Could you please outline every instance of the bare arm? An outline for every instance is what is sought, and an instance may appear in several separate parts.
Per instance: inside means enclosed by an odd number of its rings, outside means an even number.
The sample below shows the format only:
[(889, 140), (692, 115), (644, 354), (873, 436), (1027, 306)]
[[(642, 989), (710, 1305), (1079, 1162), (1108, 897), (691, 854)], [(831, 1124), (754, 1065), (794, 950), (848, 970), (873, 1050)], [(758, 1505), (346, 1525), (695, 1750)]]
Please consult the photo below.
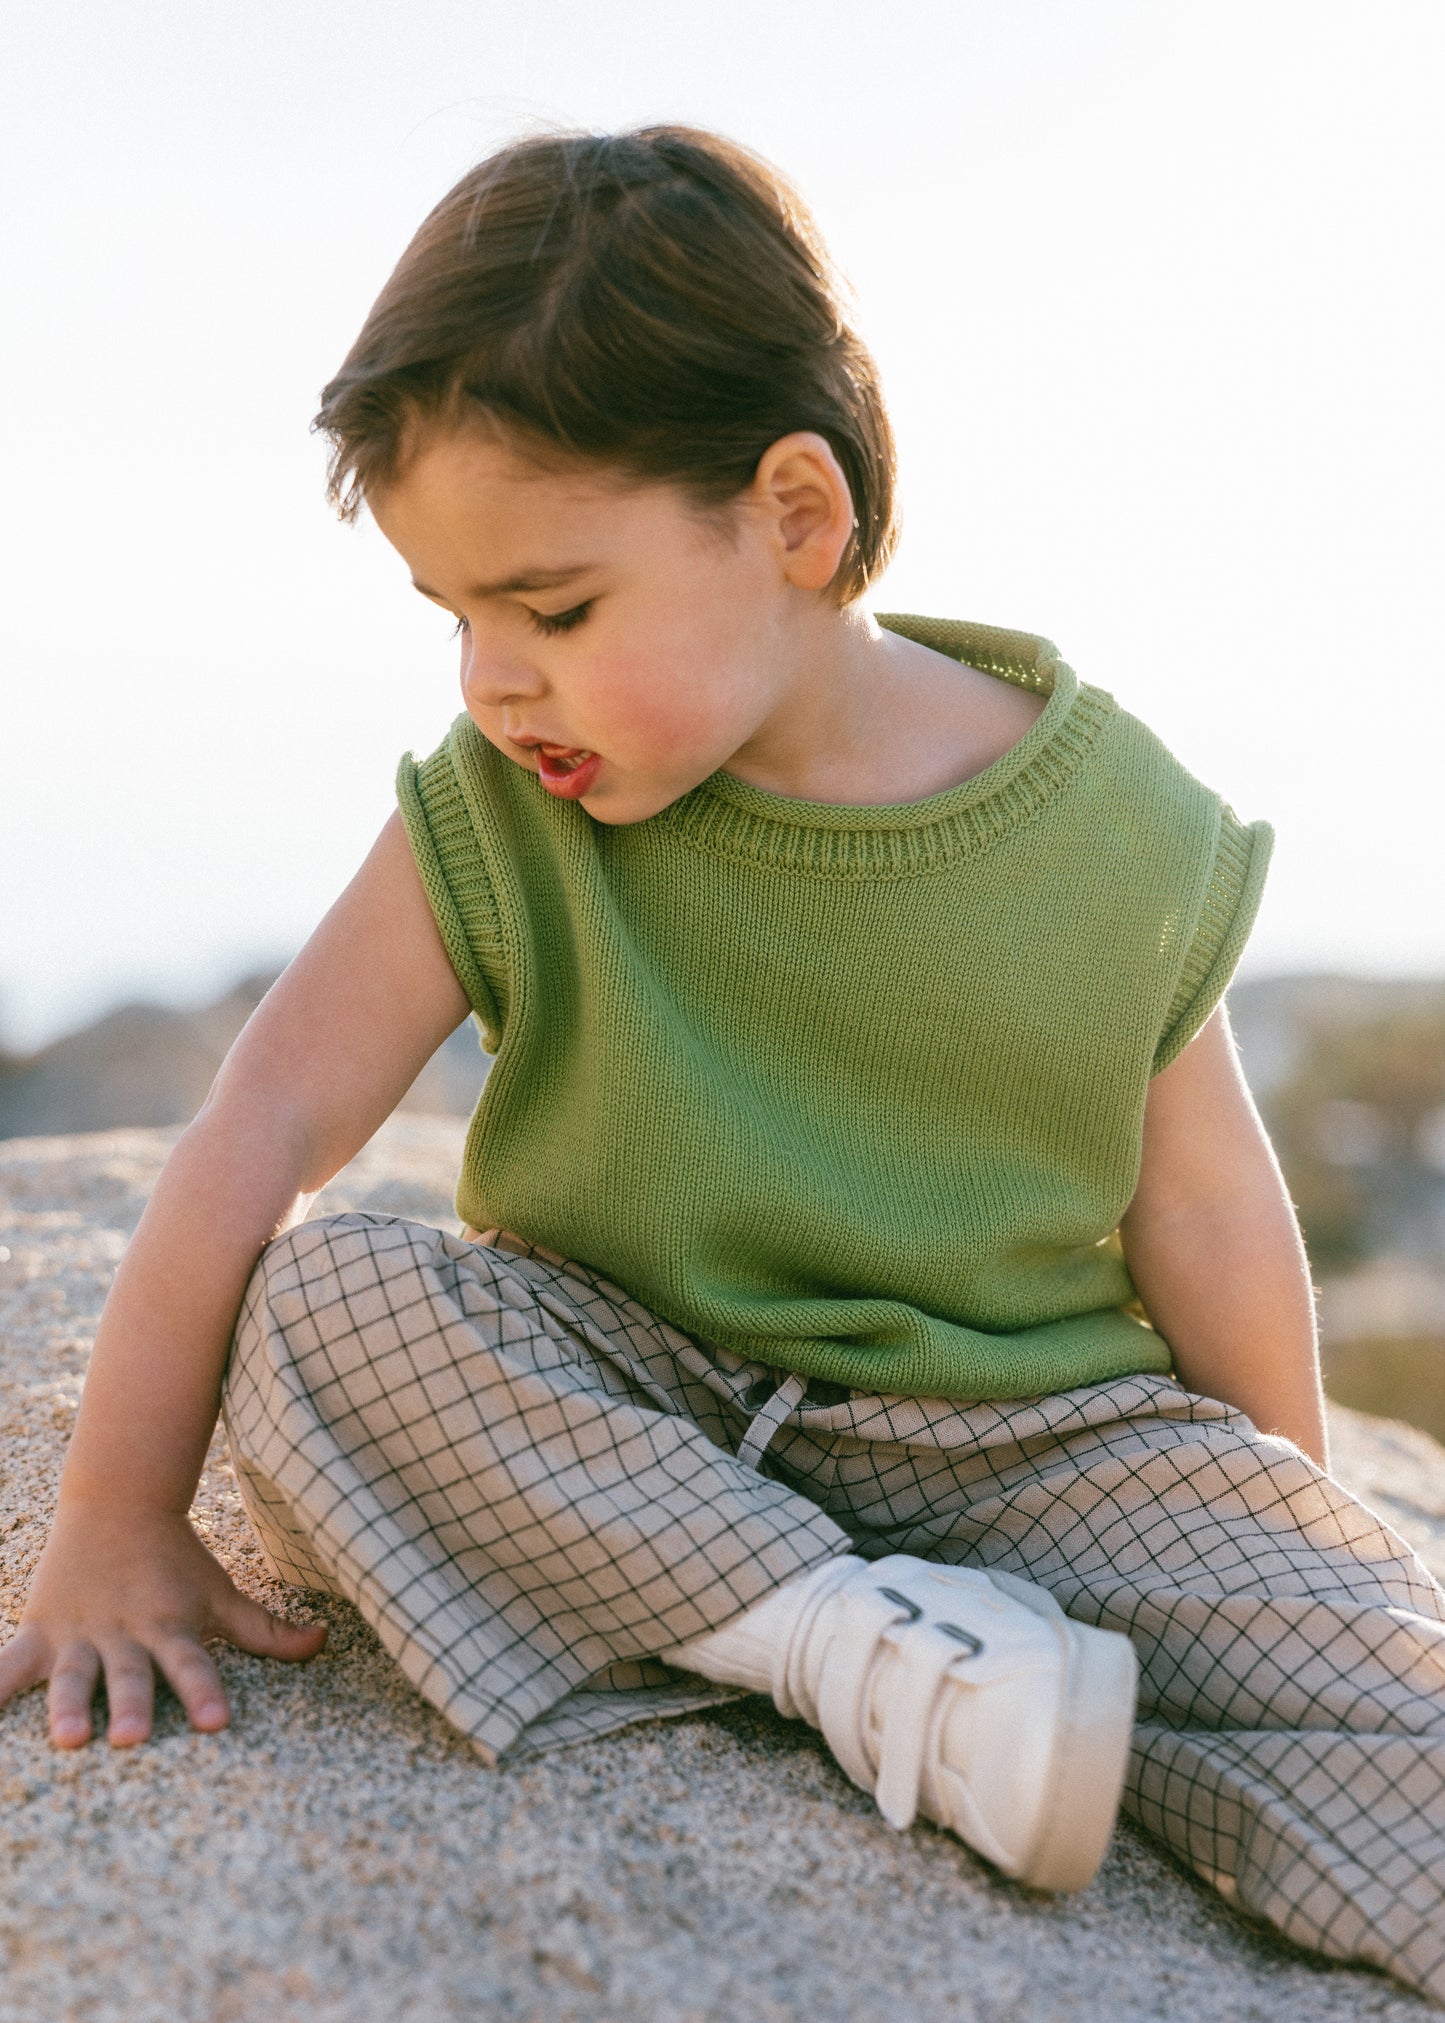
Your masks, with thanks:
[(51, 1533), (35, 1575), (20, 1628), (0, 1655), (0, 1702), (47, 1677), (51, 1680), (51, 1737), (64, 1746), (89, 1739), (91, 1698), (104, 1670), (113, 1743), (139, 1741), (150, 1731), (155, 1666), (160, 1668), (200, 1728), (224, 1726), (229, 1709), (203, 1638), (220, 1634), (250, 1650), (294, 1658), (313, 1655), (325, 1633), (286, 1625), (240, 1595), (190, 1529), (186, 1516), (217, 1416), (221, 1380), (240, 1301), (263, 1244), (304, 1215), (315, 1194), (367, 1141), (468, 1007), (436, 929), (399, 817), (393, 815), (357, 875), (239, 1035), (201, 1111), (172, 1152), (115, 1279), (101, 1319)]
[(1176, 1372), (1188, 1388), (1238, 1406), (1263, 1432), (1283, 1434), (1325, 1467), (1327, 1451), (1310, 1276), (1299, 1229), (1277, 1162), (1241, 1072), (1222, 1005), (1186, 1049), (1152, 1082), (1145, 1114), (1143, 1161), (1137, 1191), (1120, 1227), (1125, 1254), (1144, 1307), (1173, 1350)]

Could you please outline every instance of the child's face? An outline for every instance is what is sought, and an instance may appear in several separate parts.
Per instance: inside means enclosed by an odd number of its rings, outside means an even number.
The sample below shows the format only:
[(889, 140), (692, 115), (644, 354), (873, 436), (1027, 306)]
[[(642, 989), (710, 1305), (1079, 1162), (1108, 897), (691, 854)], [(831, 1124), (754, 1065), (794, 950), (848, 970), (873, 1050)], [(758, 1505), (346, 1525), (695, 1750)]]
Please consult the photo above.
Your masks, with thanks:
[(744, 501), (733, 521), (734, 538), (698, 517), (673, 485), (624, 483), (605, 474), (544, 472), (478, 431), (459, 430), (426, 436), (393, 482), (369, 500), (376, 522), (410, 567), (416, 586), (461, 621), (461, 687), (467, 711), (490, 741), (559, 797), (577, 799), (601, 822), (628, 823), (649, 817), (686, 793), (757, 739), (786, 698), (790, 677), (788, 582), (765, 516), (751, 515)]

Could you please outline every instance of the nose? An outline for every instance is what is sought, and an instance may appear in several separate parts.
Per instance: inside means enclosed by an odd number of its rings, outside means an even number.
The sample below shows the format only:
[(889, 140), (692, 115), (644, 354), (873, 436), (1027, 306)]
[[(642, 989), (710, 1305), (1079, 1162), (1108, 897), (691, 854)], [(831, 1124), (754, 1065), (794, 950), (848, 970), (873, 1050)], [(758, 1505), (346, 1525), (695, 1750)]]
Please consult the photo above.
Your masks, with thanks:
[(469, 635), (462, 646), (461, 685), (463, 699), (468, 709), (499, 710), (510, 701), (536, 698), (542, 691), (542, 683), (536, 670), (523, 659), (498, 648), (485, 646)]

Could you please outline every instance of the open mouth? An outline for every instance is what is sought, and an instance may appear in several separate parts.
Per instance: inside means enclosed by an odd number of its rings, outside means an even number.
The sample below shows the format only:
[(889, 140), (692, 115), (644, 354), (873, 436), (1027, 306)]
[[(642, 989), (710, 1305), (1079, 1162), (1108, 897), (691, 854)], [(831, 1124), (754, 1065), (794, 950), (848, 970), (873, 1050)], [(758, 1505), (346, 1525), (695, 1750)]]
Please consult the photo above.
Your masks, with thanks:
[(559, 798), (579, 798), (589, 790), (602, 763), (598, 754), (579, 748), (542, 745), (537, 747), (539, 780), (546, 790)]

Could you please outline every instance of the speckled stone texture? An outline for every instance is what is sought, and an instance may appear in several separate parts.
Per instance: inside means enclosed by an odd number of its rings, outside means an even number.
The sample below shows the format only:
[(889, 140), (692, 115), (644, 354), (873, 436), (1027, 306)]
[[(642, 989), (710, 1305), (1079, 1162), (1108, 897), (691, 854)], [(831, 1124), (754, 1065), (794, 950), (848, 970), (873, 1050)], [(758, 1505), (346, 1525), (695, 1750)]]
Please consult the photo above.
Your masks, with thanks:
[[(39, 1692), (0, 1713), (0, 2023), (301, 2023), (406, 2023), (475, 2017), (672, 2023), (956, 2019), (956, 2023), (1221, 2023), (1423, 2018), (1439, 2013), (1373, 1973), (1322, 1965), (1249, 1926), (1126, 1824), (1093, 1888), (1056, 1902), (1000, 1881), (952, 1838), (927, 1826), (893, 1835), (809, 1730), (776, 1717), (763, 1700), (581, 1746), (495, 1774), (405, 1684), (352, 1610), (329, 1602), (330, 1646), (307, 1668), (283, 1667), (222, 1650), (235, 1724), (221, 1736), (195, 1737), (167, 1699), (154, 1744), (130, 1752), (49, 1750)], [(14, 1621), (40, 1544), (94, 1326), (111, 1274), (175, 1133), (129, 1131), (0, 1145), (0, 1621)], [(1338, 1473), (1445, 1569), (1445, 1451), (1409, 1428), (1341, 1413), (1334, 1424)], [(462, 1126), (399, 1116), (329, 1190), (320, 1208), (363, 1206), (455, 1225), (449, 1202)], [(196, 1523), (245, 1589), (299, 1614), (319, 1605), (267, 1582), (218, 1444), (197, 1497)]]

